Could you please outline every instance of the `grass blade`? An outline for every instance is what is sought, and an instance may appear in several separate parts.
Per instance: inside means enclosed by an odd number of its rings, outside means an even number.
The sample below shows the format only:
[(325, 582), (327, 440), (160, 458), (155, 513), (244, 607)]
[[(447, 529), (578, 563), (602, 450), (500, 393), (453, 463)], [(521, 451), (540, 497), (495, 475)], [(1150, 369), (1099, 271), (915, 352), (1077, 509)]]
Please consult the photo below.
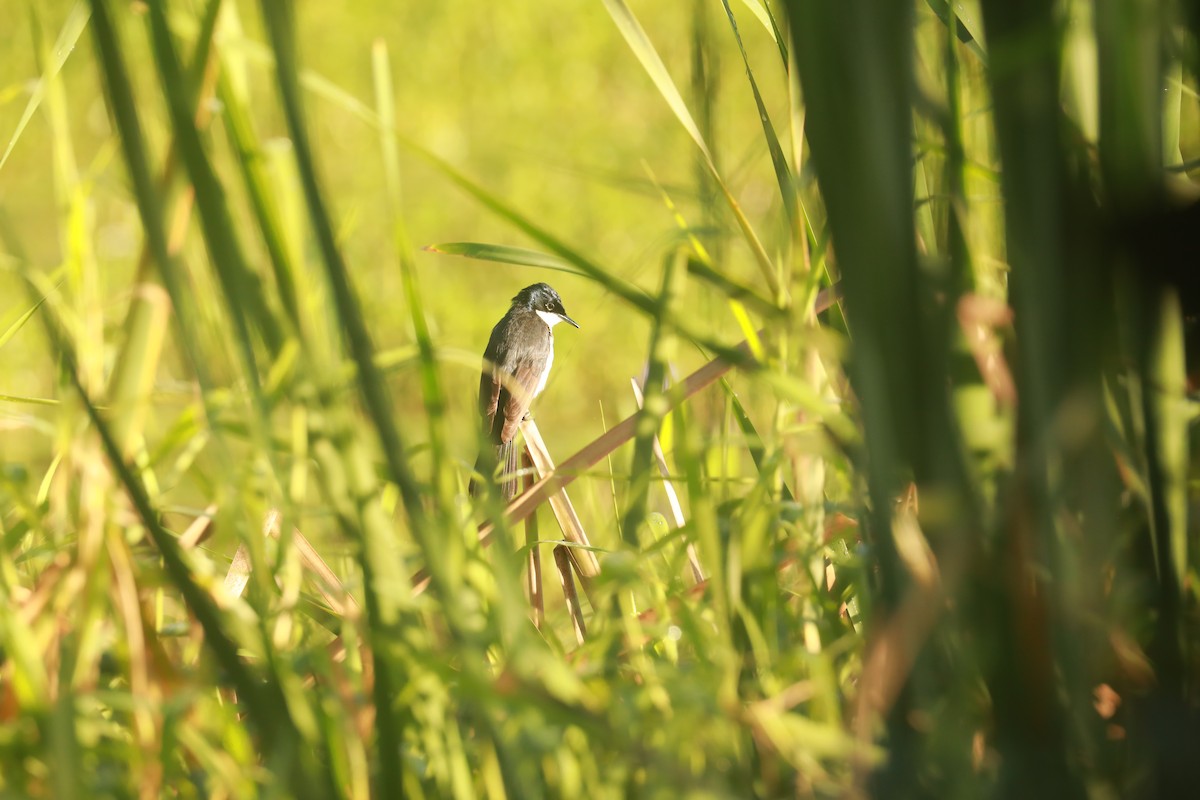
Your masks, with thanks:
[(742, 209), (720, 176), (709, 148), (660, 57), (640, 23), (623, 0), (604, 0), (605, 6), (623, 36), (662, 96), (700, 151), (704, 162), (718, 185), (756, 259), (757, 264), (772, 295), (777, 297), (783, 291), (770, 258)]
[(77, 42), (87, 24), (89, 17), (88, 9), (83, 2), (75, 2), (54, 45), (52, 61), (45, 65), (45, 70), (30, 97), (13, 133), (0, 158), (0, 172), (4, 168), (16, 145), (44, 99), (50, 82), (61, 70), (66, 61), (74, 50)]
[(770, 118), (757, 83), (754, 77), (744, 43), (731, 7), (728, 0), (721, 0), (738, 47), (755, 102), (764, 137), (767, 144), (780, 194), (785, 207), (787, 224), (791, 226), (799, 219), (794, 183), (791, 171)]
[[(90, 398), (77, 369), (74, 349), (66, 339), (56, 318), (49, 311), (44, 317), (49, 338), (64, 362), (68, 379), (81, 400), (90, 421), (100, 439), (109, 464), (155, 544), (172, 583), (181, 593), (187, 606), (205, 632), (205, 641), (216, 662), (234, 684), (249, 719), (261, 736), (265, 750), (275, 757), (293, 760), (299, 748), (299, 736), (278, 685), (274, 683), (264, 683), (241, 662), (236, 643), (226, 631), (222, 615), (212, 597), (197, 584), (177, 542), (162, 526), (143, 485), (123, 459), (119, 446), (106, 420)], [(294, 761), (290, 776), (292, 790), (302, 797), (327, 796), (321, 788), (323, 781), (313, 781), (311, 761)]]
[[(311, 223), (319, 245), (343, 334), (357, 369), (357, 377), (369, 416), (380, 440), (391, 478), (398, 485), (414, 536), (421, 543), (439, 589), (449, 591), (438, 569), (439, 563), (427, 541), (426, 517), (417, 483), (404, 454), (404, 445), (393, 420), (391, 403), (383, 381), (374, 364), (374, 349), (364, 323), (360, 306), (332, 230), (317, 179), (297, 85), (291, 9), (263, 0), (261, 7), (276, 59), (276, 73)], [(363, 570), (367, 617), (376, 645), (373, 650), (375, 678), (374, 695), (378, 728), (378, 747), (382, 794), (401, 798), (404, 794), (403, 768), (399, 756), (401, 742), (398, 717), (391, 711), (395, 695), (390, 666), (384, 654), (381, 626), (394, 620), (394, 612), (385, 616), (373, 561), (375, 549), (383, 544), (371, 541), (364, 533), (360, 563)]]

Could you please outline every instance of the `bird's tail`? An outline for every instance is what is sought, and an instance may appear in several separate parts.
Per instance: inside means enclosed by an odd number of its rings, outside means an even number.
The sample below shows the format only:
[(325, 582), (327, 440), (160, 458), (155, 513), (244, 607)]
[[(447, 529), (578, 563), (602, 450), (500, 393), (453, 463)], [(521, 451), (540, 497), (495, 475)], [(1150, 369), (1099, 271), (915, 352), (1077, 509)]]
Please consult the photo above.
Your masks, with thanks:
[[(482, 480), (491, 480), (494, 476), (500, 498), (506, 506), (518, 493), (520, 482), (518, 474), (518, 450), (514, 439), (508, 442), (497, 444), (490, 450), (486, 449), (481, 452), (476, 462), (469, 488), (469, 496), (479, 496), (483, 491)], [(502, 468), (497, 470), (497, 466)]]

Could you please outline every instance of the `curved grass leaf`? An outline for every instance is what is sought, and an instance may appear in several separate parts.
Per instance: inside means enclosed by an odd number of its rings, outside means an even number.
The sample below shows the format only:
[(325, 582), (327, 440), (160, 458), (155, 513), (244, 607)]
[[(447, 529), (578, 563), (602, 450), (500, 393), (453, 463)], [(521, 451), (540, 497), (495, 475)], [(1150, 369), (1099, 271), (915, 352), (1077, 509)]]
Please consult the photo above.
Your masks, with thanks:
[(738, 47), (755, 102), (765, 141), (766, 141), (781, 198), (786, 211), (786, 220), (788, 225), (798, 218), (797, 202), (794, 179), (767, 110), (757, 83), (755, 79), (736, 19), (730, 6), (728, 0), (721, 0)]
[(16, 334), (41, 306), (45, 302), (46, 297), (42, 296), (28, 309), (19, 316), (0, 336), (0, 349)]
[(73, 5), (55, 42), (50, 63), (43, 65), (43, 74), (37, 82), (13, 133), (0, 158), (0, 171), (2, 171), (22, 135), (45, 98), (50, 83), (59, 73), (69, 57), (74, 51), (77, 42), (88, 22), (89, 14), (87, 7), (80, 1)]
[(423, 248), (427, 252), (446, 255), (454, 255), (481, 260), (535, 267), (564, 272), (574, 275), (584, 275), (582, 271), (564, 259), (526, 248), (471, 242), (455, 242), (428, 245)]
[(606, 8), (637, 58), (671, 109), (700, 151), (704, 162), (730, 208), (752, 252), (772, 295), (778, 296), (782, 290), (772, 262), (747, 217), (720, 175), (708, 146), (660, 57), (640, 23), (623, 0), (603, 0)]

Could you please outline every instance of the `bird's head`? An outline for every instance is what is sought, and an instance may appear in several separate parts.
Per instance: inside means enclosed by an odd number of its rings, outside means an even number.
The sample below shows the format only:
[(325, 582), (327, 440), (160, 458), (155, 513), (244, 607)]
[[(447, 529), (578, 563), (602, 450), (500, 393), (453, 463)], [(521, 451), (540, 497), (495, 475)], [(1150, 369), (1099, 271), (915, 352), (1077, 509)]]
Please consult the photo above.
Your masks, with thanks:
[(537, 283), (523, 289), (513, 299), (513, 305), (534, 311), (551, 327), (563, 320), (578, 329), (578, 324), (566, 314), (560, 297), (556, 291), (546, 283)]

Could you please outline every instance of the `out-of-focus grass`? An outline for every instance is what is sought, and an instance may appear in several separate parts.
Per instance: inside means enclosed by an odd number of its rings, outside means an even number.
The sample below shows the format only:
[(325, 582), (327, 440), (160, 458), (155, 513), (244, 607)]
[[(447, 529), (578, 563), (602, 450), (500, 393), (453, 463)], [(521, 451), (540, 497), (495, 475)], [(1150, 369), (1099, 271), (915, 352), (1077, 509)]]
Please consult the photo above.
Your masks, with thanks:
[[(0, 788), (19, 796), (704, 796), (1151, 795), (1180, 787), (1196, 732), (1197, 548), (1184, 345), (1194, 304), (1172, 240), (1179, 187), (1200, 147), (1193, 41), (1155, 2), (899, 4), (719, 2), (494, 6), (60, 1), (0, 7), (0, 209), (0, 649)], [(520, 578), (525, 540), (499, 508), (472, 508), (463, 491), (475, 448), (478, 352), (515, 291), (545, 278), (584, 327), (559, 333), (554, 375), (534, 413), (559, 462), (629, 414), (628, 443), (569, 487), (601, 567), (586, 588), (581, 645), (546, 557), (546, 621), (535, 629)], [(678, 379), (719, 355), (738, 369), (716, 387), (685, 398)], [(663, 490), (658, 444), (682, 501), (679, 527)], [(527, 546), (557, 543), (552, 517), (543, 515)]]

